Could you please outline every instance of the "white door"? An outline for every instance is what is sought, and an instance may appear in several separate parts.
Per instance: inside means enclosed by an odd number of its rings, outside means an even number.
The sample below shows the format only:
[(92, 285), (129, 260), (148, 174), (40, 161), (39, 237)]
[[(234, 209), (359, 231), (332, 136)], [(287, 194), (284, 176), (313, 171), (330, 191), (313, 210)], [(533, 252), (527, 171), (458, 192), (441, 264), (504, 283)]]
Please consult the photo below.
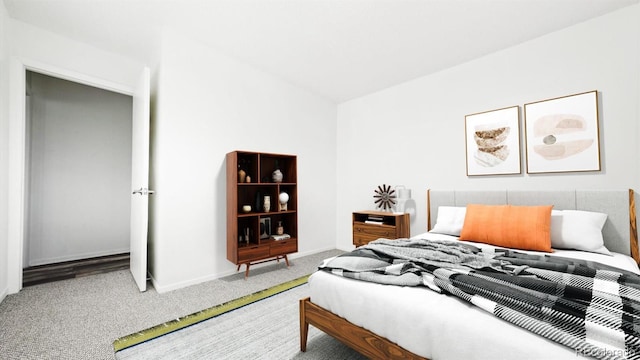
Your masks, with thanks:
[(148, 194), (154, 193), (148, 189), (149, 169), (150, 96), (150, 70), (145, 67), (137, 84), (133, 97), (132, 136), (132, 176), (130, 250), (130, 270), (140, 291), (146, 291), (147, 259), (148, 208)]

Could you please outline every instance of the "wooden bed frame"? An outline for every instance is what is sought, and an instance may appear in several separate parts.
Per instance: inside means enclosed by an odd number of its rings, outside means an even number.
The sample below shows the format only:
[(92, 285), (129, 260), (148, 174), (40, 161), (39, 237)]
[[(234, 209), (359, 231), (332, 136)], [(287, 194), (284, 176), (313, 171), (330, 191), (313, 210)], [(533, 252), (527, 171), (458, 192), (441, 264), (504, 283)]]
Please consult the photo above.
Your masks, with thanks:
[(300, 299), (300, 351), (306, 352), (307, 337), (309, 324), (332, 336), (370, 359), (427, 359), (410, 352), (385, 338), (352, 323), (311, 302), (310, 298)]
[[(367, 357), (373, 359), (426, 359), (403, 348), (385, 338), (352, 323), (313, 303), (309, 297), (300, 300), (299, 306), (300, 312), (300, 350), (305, 353), (308, 336), (308, 329), (310, 324), (347, 345)], [(634, 191), (629, 188), (628, 197), (629, 255), (638, 263), (640, 263), (640, 257), (638, 249), (638, 237), (637, 233)], [(427, 190), (427, 231), (431, 228), (432, 206), (431, 190)]]

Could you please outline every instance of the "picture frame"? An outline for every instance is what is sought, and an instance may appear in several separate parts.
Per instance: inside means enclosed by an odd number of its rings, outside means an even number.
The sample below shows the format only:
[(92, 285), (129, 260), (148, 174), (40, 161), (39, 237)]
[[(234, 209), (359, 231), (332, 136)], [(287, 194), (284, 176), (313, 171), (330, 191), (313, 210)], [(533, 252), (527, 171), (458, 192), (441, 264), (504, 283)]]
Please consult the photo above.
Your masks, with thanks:
[(267, 239), (272, 235), (271, 226), (271, 218), (269, 217), (263, 217), (265, 218), (260, 218), (260, 239)]
[(520, 106), (513, 106), (467, 115), (465, 117), (466, 176), (491, 175), (520, 174), (522, 171), (520, 145)]
[(543, 173), (601, 171), (599, 128), (598, 99), (598, 94), (596, 90), (524, 104), (527, 174)]

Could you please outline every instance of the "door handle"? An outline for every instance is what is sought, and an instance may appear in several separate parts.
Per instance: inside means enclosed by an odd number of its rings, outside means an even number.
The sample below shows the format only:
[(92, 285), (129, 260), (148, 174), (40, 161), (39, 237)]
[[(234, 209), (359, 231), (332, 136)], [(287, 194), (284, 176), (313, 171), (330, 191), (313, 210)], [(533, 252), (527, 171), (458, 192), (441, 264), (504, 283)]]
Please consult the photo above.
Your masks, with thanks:
[(147, 195), (151, 195), (155, 193), (156, 192), (145, 187), (141, 187), (140, 189), (136, 190), (133, 191), (132, 194)]

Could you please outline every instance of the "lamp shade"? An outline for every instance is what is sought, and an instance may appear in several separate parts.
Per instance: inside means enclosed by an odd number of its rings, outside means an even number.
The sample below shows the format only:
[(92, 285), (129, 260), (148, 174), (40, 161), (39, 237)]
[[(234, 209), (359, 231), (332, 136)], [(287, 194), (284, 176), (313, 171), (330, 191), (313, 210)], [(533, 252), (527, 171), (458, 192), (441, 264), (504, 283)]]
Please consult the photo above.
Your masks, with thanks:
[(397, 196), (397, 202), (396, 206), (395, 213), (405, 213), (406, 211), (406, 202), (411, 199), (411, 190), (402, 185), (397, 185), (395, 189)]
[(410, 199), (411, 197), (411, 189), (407, 189), (403, 187), (404, 188), (397, 188), (396, 191), (398, 200), (399, 199)]

